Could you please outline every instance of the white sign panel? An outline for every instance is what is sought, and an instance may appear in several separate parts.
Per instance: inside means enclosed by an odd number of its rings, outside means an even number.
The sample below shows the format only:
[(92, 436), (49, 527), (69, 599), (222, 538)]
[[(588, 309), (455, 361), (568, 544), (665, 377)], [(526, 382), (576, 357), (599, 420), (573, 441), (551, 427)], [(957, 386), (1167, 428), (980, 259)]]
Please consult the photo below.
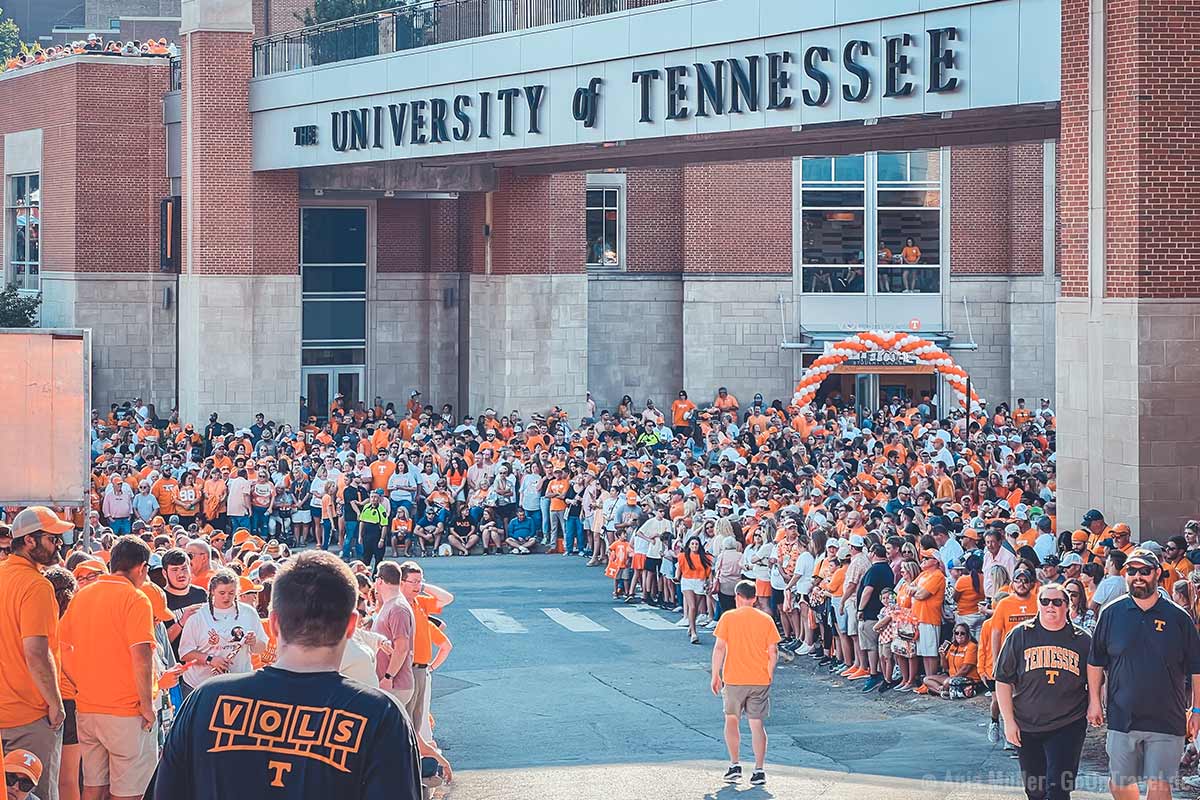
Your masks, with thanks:
[[(838, 19), (815, 4), (803, 21), (794, 13), (764, 14), (774, 0), (696, 0), (521, 32), (391, 54), (257, 79), (250, 85), (256, 170), (478, 153), (806, 125), (1054, 101), (1059, 99), (1059, 5), (1051, 0), (1000, 0), (865, 20), (862, 13), (916, 6), (917, 2), (837, 3), (839, 9), (858, 12), (855, 21), (805, 28)], [(718, 30), (720, 8), (747, 11), (760, 35), (738, 39), (747, 26), (745, 18), (727, 20), (724, 42)], [(663, 45), (689, 44), (654, 53), (655, 41)]]

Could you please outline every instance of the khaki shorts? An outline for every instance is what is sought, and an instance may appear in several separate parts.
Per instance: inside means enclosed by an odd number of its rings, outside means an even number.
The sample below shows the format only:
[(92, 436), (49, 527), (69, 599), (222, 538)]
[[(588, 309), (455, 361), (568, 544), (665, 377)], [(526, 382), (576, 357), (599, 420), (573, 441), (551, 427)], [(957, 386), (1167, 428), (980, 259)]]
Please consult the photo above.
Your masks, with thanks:
[(874, 626), (879, 620), (864, 619), (859, 622), (859, 644), (862, 650), (870, 652), (879, 651), (879, 634), (874, 630)]
[(147, 731), (142, 728), (143, 719), (139, 716), (125, 717), (80, 712), (77, 716), (78, 731), (85, 787), (108, 786), (112, 795), (126, 797), (142, 796), (148, 786), (158, 761), (156, 726)]
[(744, 716), (749, 719), (760, 720), (768, 718), (770, 709), (769, 695), (770, 685), (733, 685), (725, 684), (723, 691), (724, 713), (727, 715)]

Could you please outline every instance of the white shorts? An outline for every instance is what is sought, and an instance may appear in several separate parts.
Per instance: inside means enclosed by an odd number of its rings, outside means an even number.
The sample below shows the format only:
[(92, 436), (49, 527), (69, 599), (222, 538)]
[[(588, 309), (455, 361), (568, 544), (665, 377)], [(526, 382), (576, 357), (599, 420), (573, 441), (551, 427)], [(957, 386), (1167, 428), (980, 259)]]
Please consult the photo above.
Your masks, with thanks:
[(843, 608), (846, 618), (846, 634), (849, 636), (857, 636), (859, 622), (857, 616), (857, 597), (846, 597), (843, 601)]
[(663, 559), (659, 570), (660, 574), (670, 580), (674, 580), (676, 572), (676, 562), (671, 560)]
[(292, 523), (305, 524), (312, 522), (312, 513), (308, 510), (297, 510), (292, 513), (291, 519)]
[(918, 638), (916, 644), (916, 656), (927, 657), (937, 657), (939, 644), (938, 640), (939, 636), (939, 626), (926, 623), (918, 623)]
[(703, 595), (705, 591), (705, 582), (703, 579), (689, 578), (681, 578), (680, 583), (681, 589), (685, 591), (691, 591), (699, 595)]

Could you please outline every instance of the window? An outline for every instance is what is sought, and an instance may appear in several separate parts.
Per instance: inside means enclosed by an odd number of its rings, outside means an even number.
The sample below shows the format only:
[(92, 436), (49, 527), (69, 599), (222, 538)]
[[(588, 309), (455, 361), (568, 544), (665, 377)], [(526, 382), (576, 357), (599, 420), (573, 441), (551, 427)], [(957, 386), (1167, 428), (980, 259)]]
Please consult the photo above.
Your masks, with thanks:
[[(803, 157), (801, 164), (801, 267), (803, 293), (865, 294), (870, 293), (939, 293), (941, 286), (941, 152), (931, 151), (869, 153), (857, 156)], [(867, 258), (868, 241), (875, 241), (875, 257)]]
[(941, 215), (940, 164), (938, 151), (921, 151), (902, 153), (879, 153), (878, 158), (877, 187), (877, 229), (878, 233), (877, 268), (878, 292), (883, 293), (936, 293), (940, 291)]
[(302, 363), (306, 366), (321, 364), (365, 364), (366, 328), (366, 284), (368, 233), (366, 208), (304, 207), (301, 211), (300, 246), (302, 289)]
[[(589, 186), (586, 192), (586, 205), (585, 216), (587, 249), (585, 263), (590, 267), (601, 267), (614, 268), (622, 266), (622, 234), (621, 187), (615, 186), (592, 185), (589, 181)], [(623, 179), (624, 175), (600, 176), (601, 177), (618, 177)]]
[(40, 176), (36, 174), (9, 176), (8, 185), (5, 226), (7, 231), (6, 246), (10, 280), (19, 290), (38, 291), (40, 287)]
[(802, 246), (801, 251), (803, 292), (863, 294), (866, 288), (864, 254), (866, 213), (864, 203), (865, 193), (864, 156), (804, 158), (802, 164), (803, 185), (801, 203)]

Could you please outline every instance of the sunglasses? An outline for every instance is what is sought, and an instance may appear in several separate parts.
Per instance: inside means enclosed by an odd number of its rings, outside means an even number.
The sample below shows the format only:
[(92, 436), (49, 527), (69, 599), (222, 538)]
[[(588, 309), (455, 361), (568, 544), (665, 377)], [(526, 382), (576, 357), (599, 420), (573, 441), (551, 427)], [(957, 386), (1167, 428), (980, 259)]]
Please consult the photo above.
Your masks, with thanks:
[(1154, 568), (1148, 566), (1142, 567), (1130, 566), (1125, 569), (1126, 575), (1135, 576), (1150, 576), (1154, 574)]
[(1063, 598), (1055, 598), (1043, 597), (1039, 599), (1039, 604), (1043, 607), (1053, 606), (1054, 607), (1062, 607), (1066, 604), (1066, 600)]
[(8, 786), (14, 786), (19, 790), (23, 792), (28, 792), (32, 790), (35, 785), (28, 777), (16, 775), (7, 775), (6, 780)]
[(965, 631), (954, 631), (953, 634), (956, 637), (963, 636), (967, 636), (967, 632)]

